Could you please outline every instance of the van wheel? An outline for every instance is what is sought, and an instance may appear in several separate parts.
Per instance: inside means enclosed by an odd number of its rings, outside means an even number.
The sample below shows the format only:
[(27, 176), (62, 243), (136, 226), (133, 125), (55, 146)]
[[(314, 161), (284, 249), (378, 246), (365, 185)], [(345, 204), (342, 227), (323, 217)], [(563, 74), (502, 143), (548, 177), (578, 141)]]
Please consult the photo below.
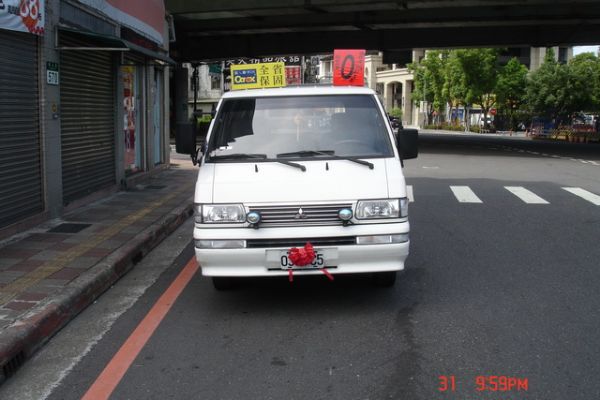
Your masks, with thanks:
[(233, 289), (235, 285), (233, 278), (229, 277), (212, 277), (212, 280), (214, 288), (219, 291), (225, 291)]
[(391, 271), (387, 272), (383, 272), (373, 273), (372, 277), (374, 285), (380, 287), (391, 287), (395, 285), (397, 275), (396, 271)]

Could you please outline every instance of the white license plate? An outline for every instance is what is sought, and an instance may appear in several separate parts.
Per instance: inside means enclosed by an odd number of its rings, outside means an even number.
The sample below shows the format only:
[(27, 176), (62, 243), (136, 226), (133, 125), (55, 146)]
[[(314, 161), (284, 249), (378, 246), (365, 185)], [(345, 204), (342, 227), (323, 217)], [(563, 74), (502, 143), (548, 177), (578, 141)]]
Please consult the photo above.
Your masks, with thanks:
[(295, 266), (288, 256), (289, 250), (266, 250), (266, 264), (269, 269), (278, 269), (287, 270), (292, 269), (296, 270), (309, 269), (318, 269), (328, 267), (336, 266), (338, 257), (338, 253), (337, 248), (320, 248), (315, 250), (315, 258), (311, 264), (304, 266)]

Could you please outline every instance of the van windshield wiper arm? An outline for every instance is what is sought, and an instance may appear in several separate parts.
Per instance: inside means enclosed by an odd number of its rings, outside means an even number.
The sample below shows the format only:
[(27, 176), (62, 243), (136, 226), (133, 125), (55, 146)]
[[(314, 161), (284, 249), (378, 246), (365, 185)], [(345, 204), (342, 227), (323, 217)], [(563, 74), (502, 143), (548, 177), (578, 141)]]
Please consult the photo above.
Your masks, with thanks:
[(281, 160), (277, 159), (274, 161), (300, 169), (304, 172), (306, 171), (306, 167), (304, 165), (297, 163), (285, 160)]
[(297, 157), (316, 155), (322, 155), (329, 156), (335, 159), (346, 160), (354, 162), (363, 165), (367, 166), (371, 169), (374, 169), (374, 164), (370, 162), (360, 159), (352, 157), (335, 155), (333, 150), (322, 150), (324, 151), (316, 150), (303, 150), (301, 151), (277, 154), (277, 157), (288, 157), (299, 156)]
[(210, 157), (211, 160), (232, 160), (253, 159), (265, 159), (267, 158), (266, 154), (262, 154), (242, 153), (234, 153), (230, 154), (218, 155)]
[[(231, 153), (233, 154), (219, 155), (211, 157), (211, 160), (233, 160), (256, 159), (267, 160), (266, 154), (239, 153)], [(298, 163), (293, 162), (285, 160), (280, 160), (276, 159), (272, 161), (274, 161), (300, 169), (304, 172), (307, 168), (305, 166)]]

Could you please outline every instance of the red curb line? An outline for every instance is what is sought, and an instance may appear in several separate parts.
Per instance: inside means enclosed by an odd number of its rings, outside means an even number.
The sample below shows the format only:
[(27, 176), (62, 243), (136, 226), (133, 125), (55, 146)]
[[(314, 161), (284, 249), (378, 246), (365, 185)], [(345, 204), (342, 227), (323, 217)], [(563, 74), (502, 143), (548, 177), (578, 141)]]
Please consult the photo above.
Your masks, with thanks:
[(164, 218), (145, 229), (74, 280), (49, 299), (28, 312), (22, 317), (0, 332), (0, 384), (10, 377), (22, 363), (39, 349), (56, 333), (124, 275), (143, 257), (170, 234), (176, 230), (185, 220), (193, 214), (193, 203), (190, 197), (184, 206), (180, 206), (170, 211)]

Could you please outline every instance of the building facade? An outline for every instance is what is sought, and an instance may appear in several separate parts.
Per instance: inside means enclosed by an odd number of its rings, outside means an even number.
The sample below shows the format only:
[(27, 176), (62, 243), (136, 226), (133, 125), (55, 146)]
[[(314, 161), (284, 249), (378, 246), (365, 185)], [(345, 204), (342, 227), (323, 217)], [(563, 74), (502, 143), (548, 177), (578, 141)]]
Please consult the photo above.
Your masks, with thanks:
[[(0, 11), (0, 47), (3, 57), (0, 62), (0, 201), (4, 206), (0, 212), (0, 238), (47, 219), (61, 217), (65, 211), (132, 184), (142, 177), (169, 164), (168, 120), (168, 45), (169, 41), (163, 1), (123, 0), (39, 0), (24, 2), (17, 0), (4, 0), (5, 9)], [(19, 17), (22, 21), (21, 26), (15, 22)]]

